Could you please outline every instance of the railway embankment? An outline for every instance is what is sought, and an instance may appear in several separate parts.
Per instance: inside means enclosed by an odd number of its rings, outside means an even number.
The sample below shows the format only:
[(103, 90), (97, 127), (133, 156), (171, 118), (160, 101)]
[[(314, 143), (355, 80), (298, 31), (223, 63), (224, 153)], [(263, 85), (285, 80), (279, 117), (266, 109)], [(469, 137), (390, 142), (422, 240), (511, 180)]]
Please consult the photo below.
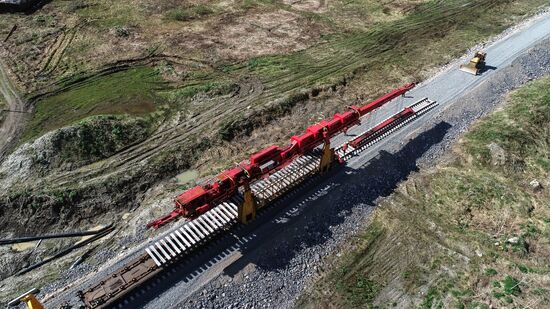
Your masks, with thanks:
[[(8, 192), (0, 194), (0, 204), (5, 205), (6, 213), (34, 213), (33, 209), (25, 209), (21, 205), (32, 204), (44, 209), (40, 213), (52, 213), (52, 217), (34, 216), (41, 222), (55, 222), (60, 225), (37, 224), (36, 227), (59, 228), (63, 225), (96, 224), (106, 215), (120, 215), (141, 203), (146, 192), (171, 181), (174, 176), (189, 168), (197, 170), (201, 177), (212, 175), (268, 144), (285, 142), (293, 132), (299, 132), (307, 124), (339, 111), (347, 104), (364, 99), (373, 98), (385, 90), (415, 79), (422, 80), (432, 75), (435, 68), (462, 54), (465, 48), (497, 33), (540, 8), (542, 4), (513, 1), (509, 5), (496, 1), (455, 2), (419, 4), (417, 10), (409, 10), (397, 19), (384, 20), (351, 36), (330, 36), (326, 44), (313, 45), (300, 52), (294, 51), (274, 56), (259, 56), (229, 65), (225, 62), (202, 65), (155, 53), (133, 57), (163, 58), (146, 66), (128, 60), (103, 63), (104, 67), (122, 62), (129, 64), (129, 68), (106, 74), (90, 75), (65, 71), (63, 79), (53, 73), (40, 81), (51, 80), (56, 89), (33, 104), (33, 113), (19, 141), (31, 143), (47, 132), (68, 126), (79, 126), (98, 114), (124, 114), (130, 117), (145, 117), (153, 128), (147, 138), (137, 144), (132, 137), (127, 145), (108, 157), (96, 156), (97, 161), (66, 164), (64, 169), (58, 169), (55, 164), (35, 164), (37, 176), (28, 181), (26, 177), (0, 175), (1, 182), (13, 184)], [(102, 14), (88, 7), (66, 8), (64, 2), (50, 3), (41, 13), (47, 18), (37, 18), (34, 24), (21, 16), (9, 16), (1, 22), (7, 27), (13, 23), (27, 22), (7, 44), (6, 54), (23, 54), (30, 41), (22, 39), (30, 36), (33, 28), (46, 22), (52, 35), (38, 36), (46, 40), (56, 38), (56, 43), (43, 41), (39, 45), (55, 59), (46, 63), (70, 62), (77, 49), (70, 47), (95, 32), (63, 23), (65, 9), (76, 15), (86, 13)], [(16, 221), (9, 232), (36, 232)], [(78, 200), (55, 199), (65, 191), (72, 191)], [(60, 208), (68, 215), (60, 217), (48, 210)], [(76, 207), (96, 210), (86, 214), (76, 211)], [(49, 18), (54, 8), (60, 11), (59, 18)], [(34, 80), (32, 76), (22, 78), (15, 74), (14, 80)], [(178, 80), (167, 89), (166, 79)], [(16, 156), (6, 160), (15, 162), (26, 158)], [(28, 68), (19, 73), (29, 74), (38, 70)], [(443, 13), (453, 16), (452, 20), (439, 18)], [(118, 43), (131, 43), (131, 36)], [(335, 48), (343, 52), (326, 52)], [(91, 73), (98, 69), (86, 67)], [(84, 27), (99, 27), (92, 23)], [(117, 140), (116, 135), (105, 140)], [(187, 74), (175, 74), (182, 70)]]
[[(361, 233), (375, 205), (381, 204), (402, 182), (414, 177), (420, 171), (448, 161), (451, 150), (475, 121), (500, 108), (509, 92), (532, 80), (538, 79), (550, 73), (550, 52), (548, 38), (537, 42), (519, 55), (512, 55), (511, 60), (474, 87), (466, 89), (452, 100), (452, 105), (429, 118), (413, 131), (390, 139), (373, 159), (352, 169), (346, 170), (322, 182), (316, 188), (285, 205), (277, 216), (254, 232), (256, 240), (246, 245), (242, 258), (227, 266), (214, 265), (223, 269), (218, 272), (203, 275), (190, 282), (205, 284), (200, 288), (185, 282), (179, 282), (169, 287), (164, 287), (160, 284), (137, 300), (147, 303), (146, 308), (169, 307), (176, 302), (179, 307), (190, 308), (207, 306), (222, 307), (268, 306), (287, 308), (296, 306), (299, 295), (318, 278), (339, 266), (326, 262), (329, 256), (337, 258), (363, 238)], [(449, 68), (424, 85), (429, 88), (430, 82), (440, 86), (440, 80), (455, 81), (444, 76), (453, 75), (461, 60), (451, 64)], [(418, 296), (412, 292), (393, 302), (405, 304), (412, 302), (422, 303), (426, 295)], [(319, 294), (325, 295), (328, 300), (340, 297), (333, 293), (338, 283), (329, 282), (326, 290), (318, 290)], [(416, 218), (412, 228), (430, 226), (421, 218)], [(379, 260), (380, 272), (393, 267), (391, 262), (383, 268), (384, 258)], [(421, 261), (408, 252), (401, 255), (415, 262)], [(310, 303), (311, 307), (331, 303)], [(336, 303), (345, 306), (349, 307), (350, 303)], [(425, 290), (421, 288), (415, 291), (421, 293)], [(388, 304), (383, 299), (379, 304)], [(500, 280), (507, 280), (505, 275)], [(440, 96), (440, 104), (444, 104)]]

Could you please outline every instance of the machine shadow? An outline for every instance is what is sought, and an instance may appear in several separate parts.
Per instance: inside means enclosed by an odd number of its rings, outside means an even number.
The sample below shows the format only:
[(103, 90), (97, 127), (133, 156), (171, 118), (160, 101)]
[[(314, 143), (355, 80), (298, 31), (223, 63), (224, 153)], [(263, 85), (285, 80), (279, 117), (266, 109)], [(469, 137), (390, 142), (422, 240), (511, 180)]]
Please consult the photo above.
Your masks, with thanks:
[(393, 154), (383, 150), (379, 152), (378, 156), (359, 169), (354, 169), (344, 166), (334, 168), (328, 177), (322, 177), (315, 186), (316, 188), (331, 187), (336, 188), (325, 192), (321, 190), (306, 192), (305, 196), (316, 196), (309, 200), (299, 215), (286, 215), (284, 220), (274, 219), (267, 224), (280, 226), (270, 230), (268, 226), (261, 226), (272, 234), (268, 241), (273, 245), (268, 248), (260, 247), (258, 254), (246, 254), (257, 249), (254, 243), (242, 248), (243, 256), (223, 271), (226, 275), (233, 276), (249, 264), (254, 264), (257, 268), (269, 271), (277, 270), (283, 268), (303, 249), (324, 244), (332, 235), (331, 227), (341, 224), (357, 205), (374, 205), (377, 198), (390, 195), (400, 182), (404, 180), (413, 172), (418, 171), (416, 161), (433, 146), (441, 142), (452, 125), (445, 122), (441, 122), (412, 139), (399, 151)]
[[(390, 195), (398, 184), (413, 172), (419, 170), (415, 162), (434, 145), (438, 144), (447, 133), (451, 125), (445, 122), (441, 122), (410, 140), (402, 149), (394, 154), (382, 150), (376, 157), (357, 170), (344, 166), (336, 166), (330, 172), (298, 190), (294, 194), (261, 211), (259, 216), (247, 225), (241, 225), (212, 240), (210, 244), (166, 268), (163, 272), (148, 282), (136, 292), (132, 292), (123, 300), (112, 306), (112, 308), (138, 308), (178, 285), (188, 286), (182, 290), (190, 289), (199, 277), (208, 272), (210, 268), (238, 250), (242, 255), (222, 270), (223, 274), (233, 277), (248, 265), (253, 264), (261, 271), (274, 271), (286, 268), (293, 258), (302, 251), (310, 247), (322, 245), (329, 240), (332, 234), (331, 227), (341, 224), (358, 204), (374, 205), (377, 198)], [(178, 297), (190, 297), (178, 293)], [(327, 191), (327, 187), (334, 188)]]
[(488, 71), (492, 71), (497, 69), (497, 67), (488, 65), (485, 65), (481, 70), (480, 68), (479, 75), (481, 75)]

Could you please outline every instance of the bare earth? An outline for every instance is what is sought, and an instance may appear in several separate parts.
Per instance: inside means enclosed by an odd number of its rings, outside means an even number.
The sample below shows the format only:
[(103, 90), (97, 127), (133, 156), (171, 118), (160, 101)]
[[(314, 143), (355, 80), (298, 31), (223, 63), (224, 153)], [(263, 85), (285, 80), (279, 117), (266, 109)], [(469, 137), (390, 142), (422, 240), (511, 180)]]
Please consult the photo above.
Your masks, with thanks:
[[(13, 112), (9, 112), (2, 123), (0, 125), (0, 163), (17, 141), (18, 134), (21, 132), (27, 115), (25, 113)], [(25, 104), (11, 84), (9, 79), (6, 73), (6, 69), (1, 59), (0, 60), (0, 93), (4, 98), (8, 106), (7, 109), (15, 111), (26, 111), (26, 106)]]

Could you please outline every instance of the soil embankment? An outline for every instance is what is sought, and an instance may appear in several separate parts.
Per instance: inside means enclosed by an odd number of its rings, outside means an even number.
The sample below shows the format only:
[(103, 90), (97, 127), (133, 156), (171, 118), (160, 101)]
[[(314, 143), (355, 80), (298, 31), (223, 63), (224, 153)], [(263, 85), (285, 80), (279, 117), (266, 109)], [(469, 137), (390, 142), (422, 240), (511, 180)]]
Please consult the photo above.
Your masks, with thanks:
[[(60, 25), (62, 21), (46, 19), (48, 34), (39, 45), (48, 51), (46, 57), (32, 57), (36, 60), (45, 60), (44, 66), (29, 62), (33, 68), (25, 71), (49, 75), (64, 90), (41, 98), (34, 110), (33, 118), (25, 135), (32, 140), (34, 132), (42, 132), (49, 119), (56, 123), (52, 128), (79, 124), (78, 118), (95, 115), (99, 112), (153, 111), (149, 114), (131, 115), (145, 118), (153, 129), (147, 139), (131, 139), (117, 152), (94, 163), (66, 165), (64, 169), (37, 170), (33, 179), (22, 175), (9, 175), (10, 191), (0, 194), (0, 204), (6, 204), (5, 213), (33, 214), (35, 210), (24, 205), (35, 205), (41, 214), (64, 213), (62, 217), (34, 216), (38, 227), (53, 229), (68, 225), (95, 224), (107, 213), (128, 211), (141, 202), (145, 191), (191, 167), (199, 171), (201, 176), (211, 175), (270, 143), (286, 143), (290, 135), (360, 99), (372, 98), (392, 87), (417, 79), (428, 78), (436, 66), (447, 62), (464, 51), (464, 46), (470, 45), (502, 30), (521, 14), (532, 12), (537, 5), (529, 6), (519, 2), (473, 1), (456, 0), (449, 2), (419, 3), (417, 9), (404, 11), (398, 17), (371, 24), (373, 28), (342, 36), (329, 36), (326, 43), (312, 45), (301, 51), (292, 50), (285, 54), (259, 57), (231, 64), (223, 61), (207, 64), (171, 55), (143, 70), (133, 68), (111, 74), (84, 76), (64, 71), (69, 77), (56, 81), (56, 69), (42, 69), (58, 62), (57, 69), (71, 67), (63, 62), (71, 60), (73, 40), (81, 40), (82, 30), (92, 25)], [(113, 29), (117, 41), (133, 40), (132, 30), (126, 38), (124, 29)], [(16, 223), (11, 225), (10, 232), (28, 232), (29, 227)], [(18, 54), (25, 44), (15, 40), (7, 47)], [(90, 11), (90, 7), (75, 7), (76, 15)], [(25, 37), (33, 24), (29, 23), (18, 35)], [(177, 80), (167, 88), (162, 79)], [(25, 158), (13, 157), (10, 162), (18, 162)], [(46, 40), (55, 39), (48, 50)], [(146, 57), (158, 57), (156, 51)], [(76, 208), (90, 210), (90, 212), (76, 211)], [(72, 199), (64, 199), (69, 191)], [(58, 2), (50, 5), (66, 5)]]
[[(246, 255), (198, 291), (179, 304), (184, 307), (200, 307), (209, 304), (222, 307), (233, 306), (260, 306), (265, 299), (274, 307), (293, 307), (308, 285), (325, 273), (329, 273), (333, 281), (324, 281), (322, 286), (314, 286), (299, 304), (315, 308), (324, 305), (349, 306), (376, 301), (380, 305), (394, 302), (405, 305), (420, 304), (426, 299), (453, 300), (452, 289), (426, 293), (431, 284), (436, 285), (438, 281), (430, 281), (440, 274), (445, 277), (446, 260), (442, 257), (433, 261), (436, 268), (431, 273), (430, 264), (423, 264), (422, 250), (416, 251), (415, 242), (400, 245), (392, 236), (407, 237), (426, 232), (427, 242), (417, 244), (428, 247), (439, 228), (433, 226), (431, 218), (404, 206), (400, 208), (403, 225), (410, 228), (401, 233), (401, 224), (393, 219), (390, 205), (385, 216), (393, 226), (394, 233), (380, 234), (369, 229), (363, 234), (361, 229), (368, 222), (373, 206), (389, 195), (396, 189), (401, 190), (400, 183), (418, 172), (448, 159), (449, 149), (457, 143), (471, 124), (498, 108), (510, 91), (530, 81), (550, 74), (550, 45), (547, 38), (521, 55), (507, 66), (500, 68), (479, 86), (465, 90), (453, 100), (449, 107), (432, 116), (413, 132), (398, 133), (389, 141), (385, 142), (381, 153), (366, 163), (320, 184), (318, 189), (289, 204), (281, 217), (274, 220), (278, 223), (262, 237), (258, 237), (254, 244), (246, 246)], [(183, 284), (164, 293), (163, 297), (152, 300), (149, 308), (168, 303), (187, 287)], [(325, 262), (343, 255), (343, 250), (353, 250), (357, 259), (347, 259), (344, 265)], [(408, 276), (406, 270), (399, 267), (417, 263), (427, 266)], [(392, 285), (390, 274), (394, 274), (402, 282), (416, 282), (417, 286)], [(378, 246), (385, 248), (384, 254), (369, 246), (369, 239), (379, 239)], [(345, 273), (337, 271), (352, 271), (356, 265), (365, 266), (354, 276), (344, 277)], [(418, 202), (417, 206), (426, 213), (435, 201)], [(447, 216), (446, 207), (439, 203), (437, 219)], [(477, 301), (466, 294), (457, 298), (469, 304)], [(475, 260), (477, 248), (469, 248), (468, 257)], [(530, 176), (523, 180), (520, 189), (529, 188)], [(519, 302), (526, 305), (536, 298), (532, 295)], [(491, 279), (500, 282), (507, 279), (505, 273)], [(492, 250), (482, 251), (484, 259), (490, 259)], [(476, 196), (461, 196), (462, 201), (471, 197), (474, 205)], [(471, 189), (483, 196), (484, 188)], [(343, 298), (357, 296), (357, 303)], [(531, 292), (536, 293), (540, 286), (534, 285)], [(412, 264), (403, 263), (395, 257), (400, 257)], [(540, 203), (545, 202), (545, 196), (538, 196)], [(500, 210), (494, 209), (494, 216), (500, 215)], [(375, 298), (386, 285), (387, 290)], [(465, 187), (470, 184), (469, 180), (464, 180)], [(541, 244), (545, 241), (540, 237), (537, 243)], [(341, 297), (342, 290), (350, 292)], [(546, 114), (543, 108), (537, 115)], [(464, 253), (459, 247), (457, 256)], [(423, 197), (430, 197), (432, 193), (428, 192)], [(451, 67), (457, 70), (458, 62)], [(446, 190), (448, 183), (439, 189)], [(444, 256), (448, 251), (438, 251)], [(359, 247), (356, 242), (360, 242), (364, 247)], [(465, 218), (470, 215), (464, 210)], [(341, 278), (351, 278), (347, 282)], [(369, 277), (370, 269), (374, 273)], [(410, 250), (395, 251), (406, 248)], [(339, 284), (343, 289), (337, 290)], [(374, 260), (377, 264), (368, 263)]]
[[(343, 83), (313, 91), (309, 89), (297, 97), (300, 101), (284, 101), (282, 111), (277, 105), (268, 111), (255, 109), (252, 105), (259, 98), (273, 98), (277, 87), (285, 87), (309, 78), (306, 71), (297, 81), (292, 79), (292, 72), (279, 84), (269, 80), (257, 78), (242, 78), (236, 87), (230, 87), (221, 92), (195, 93), (190, 105), (202, 107), (201, 113), (190, 115), (179, 112), (144, 141), (117, 149), (117, 153), (101, 161), (56, 173), (37, 179), (37, 183), (53, 186), (45, 190), (10, 196), (10, 208), (4, 208), (12, 219), (18, 216), (35, 219), (35, 229), (55, 228), (68, 225), (89, 225), (98, 220), (111, 219), (119, 213), (135, 208), (137, 203), (148, 197), (149, 204), (130, 215), (129, 224), (124, 223), (124, 234), (135, 244), (144, 238), (142, 226), (150, 218), (172, 208), (169, 196), (182, 188), (154, 186), (158, 181), (166, 179), (192, 164), (196, 164), (204, 171), (208, 165), (210, 173), (231, 164), (227, 159), (245, 157), (247, 152), (273, 141), (287, 141), (291, 131), (316, 121), (324, 114), (330, 114), (357, 99), (357, 95), (367, 93), (366, 89), (380, 89), (379, 73), (389, 71), (385, 66), (368, 72), (358, 68), (352, 78), (345, 78)], [(252, 252), (250, 260), (262, 269), (252, 273), (235, 284), (245, 283), (254, 286), (253, 280), (261, 282), (254, 294), (239, 290), (241, 286), (230, 286), (225, 290), (226, 278), (218, 279), (205, 289), (219, 291), (209, 295), (224, 295), (216, 300), (221, 308), (238, 301), (254, 304), (257, 300), (250, 298), (242, 299), (243, 295), (258, 298), (269, 299), (268, 291), (279, 290), (283, 292), (273, 301), (287, 307), (311, 274), (310, 267), (332, 248), (336, 242), (353, 229), (355, 216), (347, 217), (338, 212), (349, 213), (354, 200), (347, 201), (348, 192), (339, 200), (348, 202), (335, 208), (333, 203), (322, 212), (319, 207), (309, 211), (314, 220), (307, 216), (296, 224), (294, 235), (271, 233), (269, 238), (263, 238), (263, 244), (269, 244), (269, 249)], [(434, 65), (432, 56), (428, 59), (414, 57), (424, 53), (425, 43), (435, 47), (461, 37), (470, 30), (463, 32), (449, 32), (449, 36), (434, 43), (432, 29), (422, 34), (422, 50), (412, 41), (403, 42), (404, 51), (416, 62), (391, 69), (392, 83), (399, 84), (416, 72), (407, 72), (407, 68), (430, 64)], [(68, 259), (45, 271), (62, 276), (55, 287), (64, 286), (82, 274), (98, 268), (123, 249), (115, 240), (89, 263), (69, 273), (63, 269)], [(389, 169), (398, 175), (390, 180), (376, 177), (365, 190), (373, 192), (368, 201), (390, 191), (395, 182), (401, 180), (414, 165), (409, 159), (406, 166), (397, 165)], [(516, 75), (517, 80), (496, 83), (493, 88), (507, 92), (509, 86), (520, 84), (539, 75), (544, 68), (531, 66), (541, 61), (535, 60), (515, 63), (526, 72)], [(425, 149), (425, 141), (437, 141), (447, 129), (444, 124), (422, 135), (407, 147), (404, 158), (416, 158), (416, 148)], [(457, 119), (451, 118), (454, 133), (464, 129), (469, 122), (490, 109), (493, 105), (474, 106)], [(220, 141), (219, 131), (212, 132), (213, 123), (219, 124), (227, 116), (248, 109), (253, 117), (238, 119), (222, 126), (231, 138), (237, 138), (231, 143)], [(253, 61), (246, 66), (262, 72), (280, 72), (281, 63), (287, 61), (283, 56), (267, 59), (274, 62)], [(167, 307), (175, 301), (170, 295), (183, 295), (175, 287), (158, 307)], [(360, 53), (346, 69), (364, 64)], [(228, 102), (238, 103), (221, 112), (216, 108)], [(203, 304), (213, 301), (202, 295), (192, 295)], [(475, 17), (460, 15), (460, 19), (471, 20), (476, 31)], [(23, 221), (14, 229), (19, 232), (27, 231)], [(293, 287), (286, 287), (284, 282), (290, 280), (297, 282)], [(326, 193), (321, 191), (312, 201), (322, 198)], [(482, 35), (478, 32), (471, 42), (477, 42)], [(496, 22), (488, 33), (500, 29)], [(408, 59), (399, 50), (397, 59)], [(333, 232), (330, 225), (339, 226), (339, 232)], [(212, 139), (204, 135), (205, 129), (212, 134)], [(386, 169), (371, 171), (380, 174), (386, 173)], [(158, 196), (154, 196), (147, 190), (152, 187)], [(365, 49), (364, 53), (375, 53), (375, 49)], [(365, 171), (364, 177), (370, 179), (372, 173)], [(443, 64), (449, 54), (439, 57)], [(463, 50), (464, 46), (453, 49), (453, 53)], [(328, 76), (335, 72), (329, 70), (322, 73)], [(365, 38), (353, 42), (363, 45)], [(434, 73), (423, 72), (423, 78)], [(352, 191), (358, 187), (345, 185)], [(387, 146), (394, 149), (398, 142)], [(303, 225), (307, 227), (306, 232), (301, 233)], [(315, 234), (315, 226), (322, 230)], [(257, 130), (257, 124), (265, 129)], [(244, 134), (235, 137), (235, 132)], [(367, 43), (374, 38), (368, 36)], [(478, 22), (486, 27), (485, 21)], [(25, 277), (8, 279), (21, 280)], [(233, 269), (240, 270), (238, 264)]]

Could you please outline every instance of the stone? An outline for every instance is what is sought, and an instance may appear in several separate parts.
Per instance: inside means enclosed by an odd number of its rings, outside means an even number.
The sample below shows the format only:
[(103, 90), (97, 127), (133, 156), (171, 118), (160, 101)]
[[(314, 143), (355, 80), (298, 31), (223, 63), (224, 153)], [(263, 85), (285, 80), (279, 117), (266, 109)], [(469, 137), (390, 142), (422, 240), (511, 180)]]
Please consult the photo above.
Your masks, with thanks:
[(486, 146), (489, 149), (491, 157), (491, 163), (496, 166), (504, 165), (506, 162), (506, 153), (504, 149), (497, 144), (493, 142)]
[(519, 242), (519, 237), (515, 236), (517, 237), (512, 237), (507, 240), (508, 243), (513, 244), (518, 244)]
[(538, 191), (542, 189), (543, 188), (541, 184), (538, 180), (535, 179), (533, 180), (529, 183), (531, 187), (534, 191)]

